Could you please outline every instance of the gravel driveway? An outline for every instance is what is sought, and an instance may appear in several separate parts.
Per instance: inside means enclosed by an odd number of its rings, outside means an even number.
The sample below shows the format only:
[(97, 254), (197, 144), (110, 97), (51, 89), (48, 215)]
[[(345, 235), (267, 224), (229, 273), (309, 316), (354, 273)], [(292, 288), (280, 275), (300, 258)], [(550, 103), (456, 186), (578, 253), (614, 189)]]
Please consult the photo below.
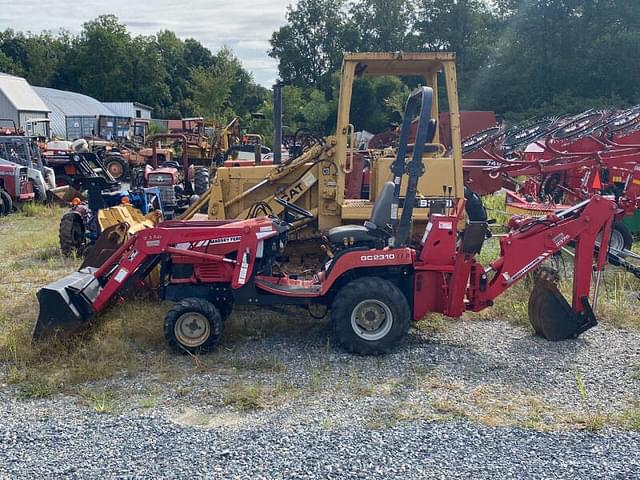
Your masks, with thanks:
[(19, 400), (13, 387), (6, 386), (0, 393), (0, 478), (119, 478), (123, 477), (296, 478), (637, 478), (640, 471), (640, 433), (627, 422), (630, 414), (637, 415), (640, 396), (640, 332), (619, 330), (604, 326), (593, 329), (574, 342), (550, 343), (533, 336), (528, 330), (500, 321), (458, 321), (429, 332), (414, 331), (404, 346), (393, 354), (377, 358), (350, 356), (327, 345), (327, 325), (303, 322), (292, 328), (269, 327), (260, 336), (230, 335), (217, 353), (197, 359), (164, 353), (168, 368), (86, 385), (82, 392), (42, 399)]

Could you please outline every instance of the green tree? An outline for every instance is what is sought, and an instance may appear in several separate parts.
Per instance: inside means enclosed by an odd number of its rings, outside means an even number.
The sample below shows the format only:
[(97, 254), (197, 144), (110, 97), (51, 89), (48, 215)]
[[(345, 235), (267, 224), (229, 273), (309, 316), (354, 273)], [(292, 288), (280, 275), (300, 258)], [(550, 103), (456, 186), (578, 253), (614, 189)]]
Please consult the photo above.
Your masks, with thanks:
[(113, 15), (103, 15), (84, 24), (83, 30), (78, 38), (74, 39), (73, 46), (73, 55), (67, 56), (67, 74), (66, 78), (68, 85), (76, 90), (104, 101), (125, 101), (131, 98), (131, 85), (132, 59), (130, 53), (132, 40), (125, 26)]
[(331, 73), (340, 67), (344, 46), (343, 36), (346, 27), (345, 18), (343, 12), (344, 0), (300, 0), (295, 7), (289, 6), (286, 14), (287, 24), (272, 34), (269, 56), (278, 59), (280, 75), (283, 79), (289, 80), (299, 87), (312, 86), (325, 90), (330, 86)]
[(17, 64), (9, 57), (5, 53), (0, 50), (0, 72), (6, 73), (14, 75), (21, 75), (22, 71), (21, 67)]
[(133, 39), (130, 46), (131, 67), (130, 76), (131, 99), (147, 104), (152, 106), (156, 115), (171, 101), (171, 93), (169, 87), (169, 78), (164, 60), (159, 46), (155, 36), (148, 37), (138, 36)]
[(351, 25), (354, 31), (357, 32), (358, 40), (356, 47), (350, 50), (371, 51), (395, 51), (402, 50), (409, 51), (415, 47), (415, 39), (412, 31), (414, 22), (413, 13), (414, 3), (407, 0), (358, 0), (350, 7), (351, 19)]

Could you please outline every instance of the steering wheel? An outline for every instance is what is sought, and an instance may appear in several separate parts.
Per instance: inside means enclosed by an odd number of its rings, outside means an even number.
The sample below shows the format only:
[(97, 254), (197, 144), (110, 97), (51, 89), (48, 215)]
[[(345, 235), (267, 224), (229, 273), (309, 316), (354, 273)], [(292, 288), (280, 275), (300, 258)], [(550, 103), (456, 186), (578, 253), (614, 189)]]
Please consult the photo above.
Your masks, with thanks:
[(275, 201), (279, 204), (283, 206), (285, 210), (285, 212), (289, 211), (299, 218), (306, 218), (313, 219), (314, 215), (307, 210), (293, 203), (291, 203), (279, 197), (275, 197)]

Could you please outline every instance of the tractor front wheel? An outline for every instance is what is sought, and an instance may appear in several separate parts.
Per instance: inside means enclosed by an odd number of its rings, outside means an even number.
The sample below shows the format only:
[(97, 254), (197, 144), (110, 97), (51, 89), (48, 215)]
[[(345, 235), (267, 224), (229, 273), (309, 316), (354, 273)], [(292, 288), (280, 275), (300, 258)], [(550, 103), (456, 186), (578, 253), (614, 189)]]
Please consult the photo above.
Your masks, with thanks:
[(210, 352), (218, 343), (221, 337), (224, 324), (220, 312), (212, 303), (200, 298), (193, 297), (184, 299), (174, 305), (166, 315), (164, 323), (164, 335), (168, 344), (177, 352), (194, 354)]
[(406, 298), (397, 286), (386, 280), (375, 277), (364, 277), (352, 281), (343, 287), (336, 296), (331, 307), (331, 321), (334, 338), (342, 347), (351, 352), (363, 355), (377, 355), (387, 353), (393, 349), (407, 334), (410, 326), (410, 309)]
[(40, 184), (32, 180), (29, 180), (32, 186), (32, 189), (35, 195), (35, 196), (34, 200), (39, 203), (45, 203), (47, 200), (47, 195)]

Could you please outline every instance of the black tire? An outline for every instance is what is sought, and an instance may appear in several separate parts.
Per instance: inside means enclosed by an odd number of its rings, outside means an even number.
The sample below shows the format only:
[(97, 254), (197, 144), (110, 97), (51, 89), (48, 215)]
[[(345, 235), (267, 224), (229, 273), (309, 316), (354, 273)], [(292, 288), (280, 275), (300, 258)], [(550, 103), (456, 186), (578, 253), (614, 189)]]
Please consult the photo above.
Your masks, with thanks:
[(487, 221), (488, 217), (487, 211), (483, 204), (481, 197), (471, 190), (469, 187), (465, 186), (464, 189), (464, 194), (466, 201), (465, 209), (468, 217), (470, 221)]
[(109, 155), (103, 160), (104, 167), (112, 176), (116, 181), (122, 181), (128, 177), (129, 173), (129, 166), (125, 159), (118, 155)]
[(212, 303), (200, 298), (191, 297), (182, 300), (174, 305), (165, 316), (164, 327), (164, 335), (167, 342), (174, 351), (184, 353), (198, 354), (212, 351), (218, 343), (222, 335), (224, 323), (219, 311)]
[(623, 223), (619, 222), (614, 222), (613, 224), (611, 236), (610, 241), (610, 247), (614, 248), (619, 250), (618, 246), (622, 245), (624, 249), (631, 249), (633, 242), (633, 237), (631, 233), (627, 227)]
[(47, 202), (47, 198), (46, 191), (43, 191), (42, 187), (39, 184), (32, 180), (29, 180), (32, 186), (33, 191), (35, 195), (35, 196), (34, 200), (39, 203), (45, 203)]
[(13, 210), (13, 204), (12, 199), (8, 193), (4, 190), (0, 188), (0, 216), (4, 216), (10, 214)]
[(132, 169), (131, 176), (131, 180), (130, 184), (131, 190), (138, 190), (144, 188), (145, 184), (145, 169), (140, 167)]
[(81, 217), (77, 214), (72, 212), (68, 212), (61, 218), (59, 229), (59, 238), (61, 251), (64, 256), (71, 256), (74, 252), (80, 255), (84, 252), (86, 245), (85, 229), (84, 228)]
[(209, 188), (209, 172), (207, 168), (202, 166), (194, 167), (194, 193), (197, 195), (201, 195), (205, 193)]
[[(364, 277), (352, 281), (343, 287), (338, 293), (331, 307), (331, 321), (334, 340), (346, 350), (350, 352), (362, 355), (378, 355), (387, 353), (397, 346), (402, 339), (407, 335), (409, 329), (411, 316), (408, 302), (406, 298), (396, 285), (386, 280), (376, 277)], [(375, 330), (369, 330), (358, 322), (358, 316), (370, 313), (383, 315), (382, 322)], [(373, 322), (377, 320), (360, 317), (360, 322), (368, 320)]]

